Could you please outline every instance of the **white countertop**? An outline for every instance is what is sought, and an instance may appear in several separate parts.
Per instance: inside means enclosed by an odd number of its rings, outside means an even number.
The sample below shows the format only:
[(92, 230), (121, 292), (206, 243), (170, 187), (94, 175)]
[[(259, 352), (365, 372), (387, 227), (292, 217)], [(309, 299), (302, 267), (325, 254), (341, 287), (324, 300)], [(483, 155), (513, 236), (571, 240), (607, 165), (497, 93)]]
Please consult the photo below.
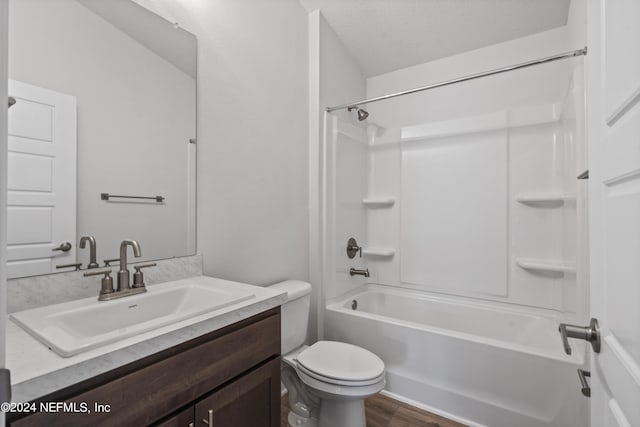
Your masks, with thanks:
[[(279, 306), (286, 301), (286, 292), (268, 288), (215, 279), (225, 283), (240, 287), (245, 287), (255, 293), (255, 298), (222, 308), (222, 309), (185, 320), (66, 358), (58, 355), (30, 335), (7, 317), (6, 353), (7, 367), (11, 372), (13, 402), (27, 402), (38, 398), (164, 350)], [(196, 277), (175, 282), (187, 282), (200, 279)], [(211, 282), (211, 278), (207, 278), (206, 282)]]

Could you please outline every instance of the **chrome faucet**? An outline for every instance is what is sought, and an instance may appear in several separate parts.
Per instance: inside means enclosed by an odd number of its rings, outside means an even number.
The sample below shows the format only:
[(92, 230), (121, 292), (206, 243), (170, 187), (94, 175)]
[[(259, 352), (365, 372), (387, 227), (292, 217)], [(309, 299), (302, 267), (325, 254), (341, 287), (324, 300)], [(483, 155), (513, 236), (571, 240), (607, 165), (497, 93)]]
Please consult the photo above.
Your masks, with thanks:
[(96, 239), (92, 236), (84, 236), (80, 238), (79, 247), (81, 248), (85, 248), (87, 242), (89, 242), (90, 254), (90, 259), (89, 263), (87, 267), (89, 269), (98, 268), (99, 266), (96, 260)]
[(116, 291), (118, 292), (128, 290), (130, 289), (130, 280), (129, 271), (127, 268), (127, 246), (131, 246), (133, 249), (135, 257), (140, 257), (141, 253), (139, 243), (135, 240), (123, 240), (120, 245), (120, 269), (117, 275), (117, 286)]
[[(113, 270), (108, 270), (92, 272), (88, 272), (83, 275), (86, 277), (105, 274), (101, 282), (101, 290), (98, 299), (100, 301), (106, 301), (137, 294), (143, 293), (147, 291), (144, 282), (143, 274), (140, 270), (144, 268), (155, 266), (155, 263), (134, 266), (136, 270), (134, 274), (134, 283), (132, 287), (130, 284), (130, 278), (129, 271), (127, 267), (127, 247), (132, 246), (135, 258), (141, 256), (140, 244), (135, 240), (123, 240), (120, 245), (120, 269), (117, 274), (117, 286), (115, 290), (113, 288), (113, 281), (110, 275)], [(104, 260), (111, 262), (115, 260)]]
[(367, 278), (371, 276), (370, 275), (368, 268), (363, 270), (359, 269), (351, 268), (349, 272), (350, 274), (350, 276), (354, 276), (358, 275), (363, 276)]

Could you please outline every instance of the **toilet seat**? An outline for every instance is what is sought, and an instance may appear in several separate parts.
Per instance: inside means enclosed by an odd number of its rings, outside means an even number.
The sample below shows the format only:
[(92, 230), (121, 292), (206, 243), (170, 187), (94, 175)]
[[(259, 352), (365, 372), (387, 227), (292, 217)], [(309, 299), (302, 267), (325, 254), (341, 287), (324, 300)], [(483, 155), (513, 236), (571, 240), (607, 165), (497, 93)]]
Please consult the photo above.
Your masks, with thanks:
[(354, 387), (365, 386), (377, 383), (383, 379), (385, 375), (383, 371), (378, 377), (368, 380), (358, 381), (342, 380), (323, 376), (310, 370), (299, 363), (296, 365), (296, 369), (298, 372), (302, 372), (308, 376), (318, 381), (333, 385), (338, 385), (350, 387)]
[(325, 382), (346, 385), (368, 385), (379, 381), (381, 376), (384, 376), (384, 363), (378, 356), (363, 348), (348, 343), (332, 341), (319, 341), (297, 354), (296, 360), (299, 367), (308, 375)]
[(334, 384), (317, 379), (305, 373), (298, 364), (296, 371), (301, 382), (310, 388), (314, 394), (324, 399), (337, 399), (342, 400), (363, 399), (377, 393), (384, 388), (386, 381), (384, 375), (376, 382), (366, 385), (360, 385), (358, 386)]

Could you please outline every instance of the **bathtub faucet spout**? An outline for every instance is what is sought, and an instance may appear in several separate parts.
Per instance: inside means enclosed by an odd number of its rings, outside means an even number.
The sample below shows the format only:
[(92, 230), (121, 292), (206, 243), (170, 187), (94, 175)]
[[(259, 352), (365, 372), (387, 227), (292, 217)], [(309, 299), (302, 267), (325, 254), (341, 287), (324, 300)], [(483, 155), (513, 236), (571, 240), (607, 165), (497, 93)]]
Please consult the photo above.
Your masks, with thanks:
[(353, 268), (351, 268), (350, 271), (350, 276), (354, 276), (359, 275), (366, 277), (370, 277), (370, 272), (369, 274), (368, 268), (364, 270), (357, 269)]

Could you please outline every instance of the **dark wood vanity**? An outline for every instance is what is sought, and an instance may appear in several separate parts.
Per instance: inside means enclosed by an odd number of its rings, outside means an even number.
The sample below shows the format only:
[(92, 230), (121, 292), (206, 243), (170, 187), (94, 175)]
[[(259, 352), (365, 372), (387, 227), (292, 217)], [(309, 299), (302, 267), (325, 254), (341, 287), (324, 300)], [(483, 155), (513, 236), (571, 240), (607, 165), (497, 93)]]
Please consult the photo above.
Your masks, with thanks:
[(8, 424), (15, 427), (30, 426), (144, 426), (181, 427), (214, 425), (218, 427), (232, 426), (275, 427), (280, 424), (280, 308), (278, 307), (244, 320), (95, 377), (40, 398), (35, 403), (39, 406), (41, 402), (62, 402), (75, 403), (77, 409), (87, 405), (88, 412), (74, 413), (62, 411), (55, 413), (38, 412), (27, 414), (8, 414)]

